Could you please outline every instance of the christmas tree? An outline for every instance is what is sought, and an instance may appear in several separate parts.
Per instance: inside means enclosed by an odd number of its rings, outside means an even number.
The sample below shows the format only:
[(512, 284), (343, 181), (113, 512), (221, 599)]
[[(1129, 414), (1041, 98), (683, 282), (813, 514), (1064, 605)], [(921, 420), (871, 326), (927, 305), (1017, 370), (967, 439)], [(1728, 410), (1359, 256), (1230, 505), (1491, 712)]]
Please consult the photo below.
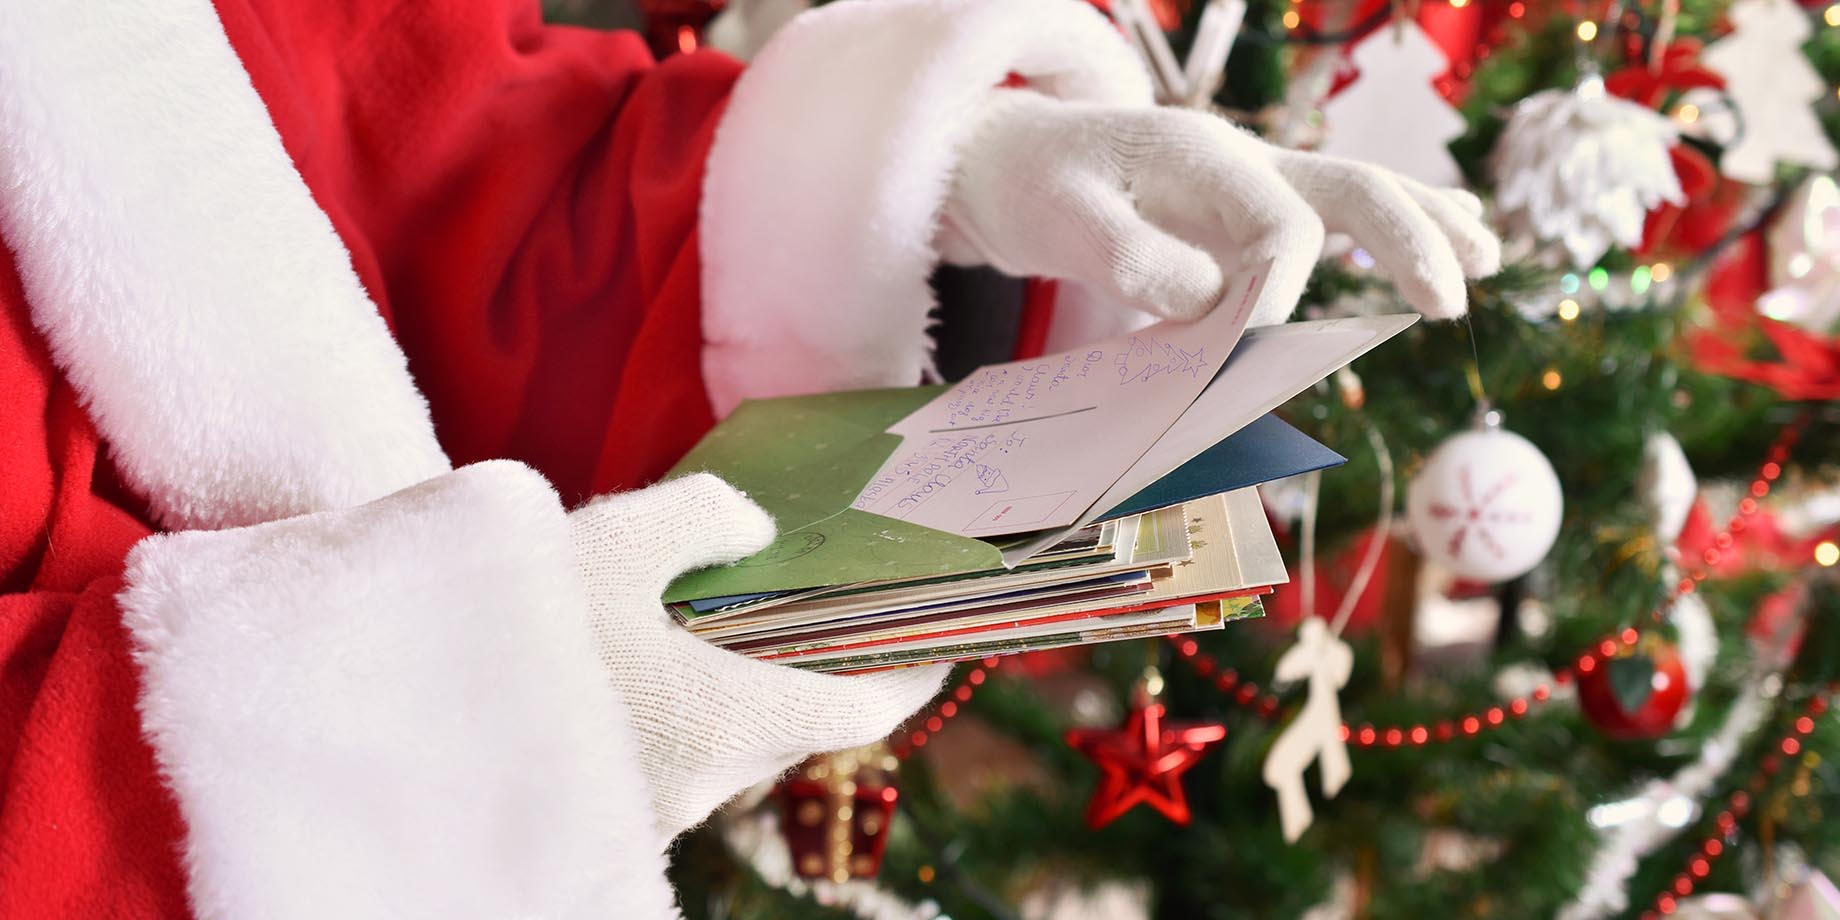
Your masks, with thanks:
[[(1797, 917), (1840, 869), (1840, 721), (1831, 705), (1840, 676), (1840, 514), (1840, 330), (1789, 327), (1758, 313), (1761, 294), (1799, 279), (1767, 270), (1798, 255), (1832, 261), (1835, 242), (1781, 227), (1807, 177), (1777, 163), (1832, 167), (1830, 139), (1840, 133), (1840, 11), (1771, 0), (1626, 3), (1606, 22), (1591, 5), (1482, 0), (1405, 5), (1251, 0), (1213, 103), (1241, 123), (1274, 135), (1363, 108), (1398, 119), (1399, 148), (1431, 162), (1449, 154), (1485, 202), (1501, 181), (1487, 166), (1517, 104), (1540, 93), (1609, 94), (1679, 127), (1683, 140), (1638, 130), (1679, 175), (1679, 199), (1612, 202), (1590, 194), (1550, 204), (1576, 225), (1629, 224), (1607, 207), (1639, 207), (1640, 244), (1627, 233), (1591, 264), (1551, 268), (1563, 239), (1517, 223), (1519, 262), (1472, 288), (1468, 322), (1420, 325), (1359, 361), (1350, 373), (1285, 405), (1282, 415), (1352, 461), (1315, 482), (1265, 490), (1294, 570), (1263, 619), (1209, 635), (970, 663), (887, 749), (816, 764), (769, 798), (748, 798), (678, 845), (673, 874), (687, 917), (1627, 917), (1687, 913), (1709, 891), (1736, 894), (1742, 916)], [(1406, 495), (1452, 482), (1440, 446), (1492, 423), (1549, 459), (1562, 498), (1556, 541), (1529, 573), (1500, 580), (1426, 534)], [(1463, 113), (1460, 131), (1441, 129), (1438, 105), (1395, 106), (1397, 86), (1366, 75), (1326, 100), (1347, 49), (1383, 47), (1393, 18), (1412, 10), (1450, 65), (1423, 78)], [(1405, 309), (1355, 250), (1320, 266), (1301, 313), (1312, 317)], [(1692, 131), (1718, 78), (1745, 126), (1723, 143)], [(848, 854), (838, 882), (801, 877), (804, 827)], [(1554, 150), (1604, 141), (1581, 117), (1563, 138), (1519, 132)], [(1176, 4), (1175, 51), (1186, 50), (1203, 9)], [(1304, 766), (1305, 819), (1273, 750)], [(1514, 543), (1520, 519), (1501, 518), (1501, 530), (1468, 537)], [(1508, 161), (1561, 172), (1533, 145)], [(1568, 175), (1575, 191), (1603, 177)]]

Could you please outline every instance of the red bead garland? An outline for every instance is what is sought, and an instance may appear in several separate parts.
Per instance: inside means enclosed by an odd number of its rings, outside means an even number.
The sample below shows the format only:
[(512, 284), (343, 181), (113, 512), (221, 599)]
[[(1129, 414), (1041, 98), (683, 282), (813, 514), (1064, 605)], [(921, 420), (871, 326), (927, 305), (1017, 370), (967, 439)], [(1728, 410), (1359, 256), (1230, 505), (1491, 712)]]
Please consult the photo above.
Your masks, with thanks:
[[(1478, 713), (1440, 722), (1437, 732), (1420, 731), (1424, 726), (1378, 728), (1342, 726), (1343, 740), (1358, 747), (1399, 747), (1404, 742), (1415, 746), (1472, 737), (1484, 730), (1501, 727), (1510, 715), (1517, 719), (1526, 715), (1534, 704), (1550, 700), (1551, 685), (1541, 684), (1527, 697), (1520, 697)], [(1715, 548), (1705, 551), (1706, 566), (1716, 566), (1734, 542), (1732, 534), (1742, 532), (1761, 505), (1755, 500), (1768, 494), (1770, 483), (1779, 478), (1789, 453), (1801, 435), (1808, 419), (1805, 415), (1783, 427), (1772, 444), (1746, 498), (1739, 502), (1737, 512), (1714, 538)], [(1237, 672), (1229, 667), (1216, 673), (1217, 661), (1200, 651), (1199, 644), (1187, 636), (1169, 636), (1178, 653), (1200, 677), (1211, 679), (1217, 689), (1238, 705), (1255, 710), (1264, 719), (1275, 719), (1281, 702), (1271, 694), (1261, 696), (1255, 683), (1242, 682)], [(1590, 674), (1603, 662), (1636, 645), (1642, 634), (1632, 625), (1595, 643), (1578, 657), (1570, 669), (1556, 673), (1555, 682), (1567, 682), (1575, 673)], [(1681, 579), (1649, 615), (1656, 625), (1665, 621), (1676, 600), (1693, 592), (1709, 573), (1706, 569), (1696, 569)], [(1461, 735), (1450, 726), (1461, 725)]]
[(925, 746), (931, 736), (942, 730), (945, 724), (961, 712), (963, 705), (971, 700), (977, 687), (985, 683), (989, 673), (1000, 665), (1001, 659), (993, 656), (984, 658), (978, 665), (970, 669), (963, 678), (925, 718), (920, 720), (915, 728), (905, 737), (896, 742), (893, 753), (897, 759), (907, 759), (917, 750)]
[[(1670, 886), (1657, 895), (1651, 909), (1642, 915), (1643, 920), (1655, 920), (1674, 913), (1678, 906), (1678, 899), (1690, 895), (1698, 881), (1709, 875), (1713, 863), (1728, 850), (1738, 828), (1738, 822), (1748, 814), (1752, 804), (1751, 793), (1741, 789), (1731, 793), (1724, 808), (1713, 817), (1714, 832), (1704, 839), (1687, 861), (1684, 871), (1675, 877)], [(1785, 753), (1792, 755), (1801, 749), (1802, 740), (1816, 728), (1814, 718), (1827, 710), (1827, 696), (1840, 688), (1830, 685), (1826, 690), (1811, 697), (1805, 706), (1803, 714), (1794, 720), (1790, 732), (1779, 740), (1777, 747)], [(1768, 775), (1775, 774), (1781, 761), (1771, 754), (1760, 765), (1761, 772), (1751, 778), (1749, 785), (1756, 792), (1762, 792)]]

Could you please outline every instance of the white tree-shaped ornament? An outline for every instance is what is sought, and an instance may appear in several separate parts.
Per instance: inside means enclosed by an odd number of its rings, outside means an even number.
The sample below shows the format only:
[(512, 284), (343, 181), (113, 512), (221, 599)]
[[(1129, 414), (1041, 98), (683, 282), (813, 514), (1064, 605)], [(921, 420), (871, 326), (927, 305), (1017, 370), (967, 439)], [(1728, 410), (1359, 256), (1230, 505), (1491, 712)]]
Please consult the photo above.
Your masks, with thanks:
[(1306, 703), (1273, 744), (1262, 766), (1263, 781), (1277, 793), (1282, 831), (1287, 842), (1294, 842), (1314, 820), (1303, 777), (1310, 762), (1319, 762), (1322, 791), (1326, 798), (1333, 798), (1352, 775), (1346, 744), (1341, 734), (1342, 722), (1337, 693), (1350, 677), (1353, 663), (1352, 650), (1319, 618), (1307, 615), (1301, 622), (1297, 644), (1280, 656), (1273, 673), (1278, 682), (1308, 681)]
[(1356, 80), (1322, 106), (1324, 135), (1320, 151), (1380, 165), (1436, 187), (1462, 185), (1462, 174), (1447, 145), (1466, 131), (1466, 121), (1436, 91), (1430, 82), (1450, 67), (1445, 54), (1414, 21), (1406, 20), (1378, 30), (1355, 47), (1350, 57), (1360, 73)]
[(1813, 31), (1806, 14), (1791, 0), (1739, 0), (1728, 11), (1735, 31), (1705, 48), (1701, 60), (1726, 79), (1726, 89), (1741, 114), (1742, 130), (1735, 143), (1723, 150), (1719, 169), (1730, 178), (1754, 185), (1772, 182), (1777, 163), (1785, 162), (1822, 170), (1833, 169), (1840, 160), (1816, 118), (1811, 104), (1830, 90), (1800, 50)]

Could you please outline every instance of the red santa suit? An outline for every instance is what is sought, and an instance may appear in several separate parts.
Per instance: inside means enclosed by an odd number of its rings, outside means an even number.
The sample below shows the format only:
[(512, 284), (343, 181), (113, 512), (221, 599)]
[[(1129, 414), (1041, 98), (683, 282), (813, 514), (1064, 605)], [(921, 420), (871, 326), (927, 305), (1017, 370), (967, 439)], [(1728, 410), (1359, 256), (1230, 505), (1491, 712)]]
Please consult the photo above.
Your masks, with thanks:
[(612, 832), (645, 804), (610, 689), (585, 650), (562, 506), (652, 480), (743, 396), (915, 382), (926, 366), (931, 234), (970, 110), (1010, 73), (1063, 98), (1139, 103), (1149, 95), (1136, 61), (1100, 18), (1074, 0), (852, 0), (800, 17), (749, 66), (710, 52), (653, 62), (637, 37), (542, 25), (535, 0), (427, 4), (400, 0), (0, 1), (0, 715), (0, 917), (645, 916), (670, 911), (658, 870), (662, 844)]

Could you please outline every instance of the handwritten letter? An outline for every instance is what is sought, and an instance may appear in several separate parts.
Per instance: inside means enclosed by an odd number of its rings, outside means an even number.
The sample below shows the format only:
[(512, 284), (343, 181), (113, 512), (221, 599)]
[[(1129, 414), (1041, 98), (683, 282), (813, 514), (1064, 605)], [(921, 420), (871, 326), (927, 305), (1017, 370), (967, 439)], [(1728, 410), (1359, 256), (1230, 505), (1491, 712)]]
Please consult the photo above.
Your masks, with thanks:
[(1073, 522), (1150, 448), (1195, 400), (1237, 342), (1264, 289), (1262, 272), (1235, 278), (1220, 306), (1204, 319), (1185, 324), (1168, 322), (1062, 353), (980, 369), (889, 430), (904, 442), (858, 497), (852, 507), (960, 535), (987, 537), (1065, 526)]

